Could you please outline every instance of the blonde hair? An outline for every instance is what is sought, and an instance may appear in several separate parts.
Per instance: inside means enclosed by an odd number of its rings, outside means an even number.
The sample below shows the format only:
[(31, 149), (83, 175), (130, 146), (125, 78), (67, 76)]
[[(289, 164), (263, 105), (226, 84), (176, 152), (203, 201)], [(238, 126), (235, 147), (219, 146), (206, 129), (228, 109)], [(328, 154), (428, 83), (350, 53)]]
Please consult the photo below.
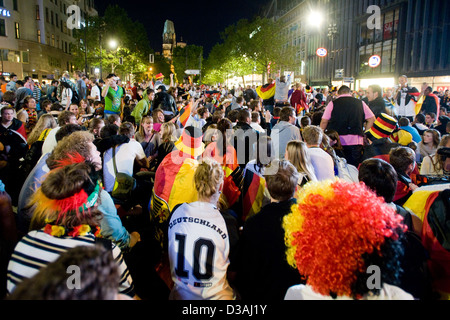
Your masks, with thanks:
[(141, 121), (138, 133), (142, 136), (140, 137), (145, 137), (146, 135), (143, 126), (143, 124), (149, 122), (154, 123), (154, 119), (152, 117), (146, 116), (147, 117), (143, 117)]
[(310, 157), (306, 143), (296, 140), (288, 143), (286, 151), (287, 153), (287, 160), (296, 168), (299, 173), (303, 173), (308, 176), (310, 181), (317, 181), (317, 178), (315, 174), (314, 168), (312, 165)]
[(55, 118), (50, 114), (43, 114), (39, 119), (35, 127), (28, 137), (28, 141), (27, 142), (30, 146), (37, 142), (41, 136), (44, 130), (49, 129), (53, 129), (57, 127), (57, 124)]
[(320, 127), (314, 126), (309, 126), (304, 129), (303, 133), (303, 137), (305, 141), (308, 145), (320, 145), (323, 139), (323, 135), (324, 135), (323, 131)]
[(220, 185), (224, 182), (224, 172), (222, 168), (218, 162), (213, 159), (209, 158), (205, 158), (199, 165), (195, 173), (194, 178), (195, 186), (199, 196), (199, 199), (203, 198), (210, 199), (219, 192)]
[(163, 143), (168, 142), (170, 142), (174, 133), (176, 130), (176, 129), (175, 125), (171, 122), (167, 122), (167, 123), (162, 124), (161, 129), (162, 134), (162, 138), (161, 138)]

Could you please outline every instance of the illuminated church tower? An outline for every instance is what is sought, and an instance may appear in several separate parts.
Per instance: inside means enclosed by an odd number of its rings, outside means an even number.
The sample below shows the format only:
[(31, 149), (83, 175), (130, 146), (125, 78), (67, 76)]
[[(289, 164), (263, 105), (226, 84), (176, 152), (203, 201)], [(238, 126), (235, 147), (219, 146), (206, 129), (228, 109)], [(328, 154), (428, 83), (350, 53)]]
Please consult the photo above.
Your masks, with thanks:
[(173, 55), (173, 51), (176, 46), (176, 36), (174, 24), (172, 21), (168, 20), (165, 23), (163, 37), (163, 56), (167, 59), (171, 61)]

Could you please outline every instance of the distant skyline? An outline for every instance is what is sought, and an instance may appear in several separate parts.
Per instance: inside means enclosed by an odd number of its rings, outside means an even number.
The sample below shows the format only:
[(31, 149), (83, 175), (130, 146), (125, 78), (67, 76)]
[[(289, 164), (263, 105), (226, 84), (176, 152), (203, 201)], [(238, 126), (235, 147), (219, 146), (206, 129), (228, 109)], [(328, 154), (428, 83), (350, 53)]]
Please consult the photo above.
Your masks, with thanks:
[(148, 0), (96, 0), (96, 6), (101, 16), (109, 5), (117, 5), (125, 10), (132, 20), (141, 22), (145, 27), (147, 31), (151, 47), (157, 52), (162, 52), (162, 38), (165, 20), (170, 20), (174, 22), (177, 39), (178, 43), (182, 40), (189, 45), (204, 46), (204, 55), (207, 56), (212, 48), (217, 43), (221, 42), (220, 33), (224, 31), (226, 27), (233, 24), (242, 19), (251, 19), (260, 13), (262, 8), (272, 0), (229, 0), (222, 2), (212, 0), (193, 0), (181, 2), (171, 2)]

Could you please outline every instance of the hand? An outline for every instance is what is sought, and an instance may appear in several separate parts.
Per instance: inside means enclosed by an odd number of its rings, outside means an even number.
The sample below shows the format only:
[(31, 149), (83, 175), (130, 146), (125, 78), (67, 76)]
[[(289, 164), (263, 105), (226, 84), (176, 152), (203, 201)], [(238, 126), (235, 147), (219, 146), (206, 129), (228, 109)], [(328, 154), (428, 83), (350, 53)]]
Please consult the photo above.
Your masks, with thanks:
[(413, 183), (411, 183), (410, 182), (409, 187), (413, 192), (419, 188), (418, 186)]
[(130, 248), (132, 248), (139, 242), (141, 242), (141, 237), (139, 233), (137, 232), (132, 232), (130, 235)]

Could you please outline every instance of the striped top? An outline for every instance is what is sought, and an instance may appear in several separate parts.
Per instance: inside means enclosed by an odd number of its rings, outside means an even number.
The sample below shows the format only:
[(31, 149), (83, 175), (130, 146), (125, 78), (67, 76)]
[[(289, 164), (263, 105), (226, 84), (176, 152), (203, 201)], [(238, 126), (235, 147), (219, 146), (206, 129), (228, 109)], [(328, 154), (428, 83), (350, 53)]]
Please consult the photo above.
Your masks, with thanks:
[[(16, 247), (9, 263), (7, 271), (7, 291), (11, 294), (15, 289), (24, 279), (31, 278), (37, 274), (41, 268), (57, 260), (61, 254), (73, 248), (80, 246), (92, 246), (96, 244), (94, 235), (90, 233), (86, 236), (76, 238), (67, 236), (59, 238), (51, 236), (40, 230), (31, 232), (20, 241)], [(135, 295), (133, 282), (122, 254), (121, 250), (113, 242), (112, 246), (113, 256), (119, 266), (120, 280), (119, 293), (133, 297)]]

